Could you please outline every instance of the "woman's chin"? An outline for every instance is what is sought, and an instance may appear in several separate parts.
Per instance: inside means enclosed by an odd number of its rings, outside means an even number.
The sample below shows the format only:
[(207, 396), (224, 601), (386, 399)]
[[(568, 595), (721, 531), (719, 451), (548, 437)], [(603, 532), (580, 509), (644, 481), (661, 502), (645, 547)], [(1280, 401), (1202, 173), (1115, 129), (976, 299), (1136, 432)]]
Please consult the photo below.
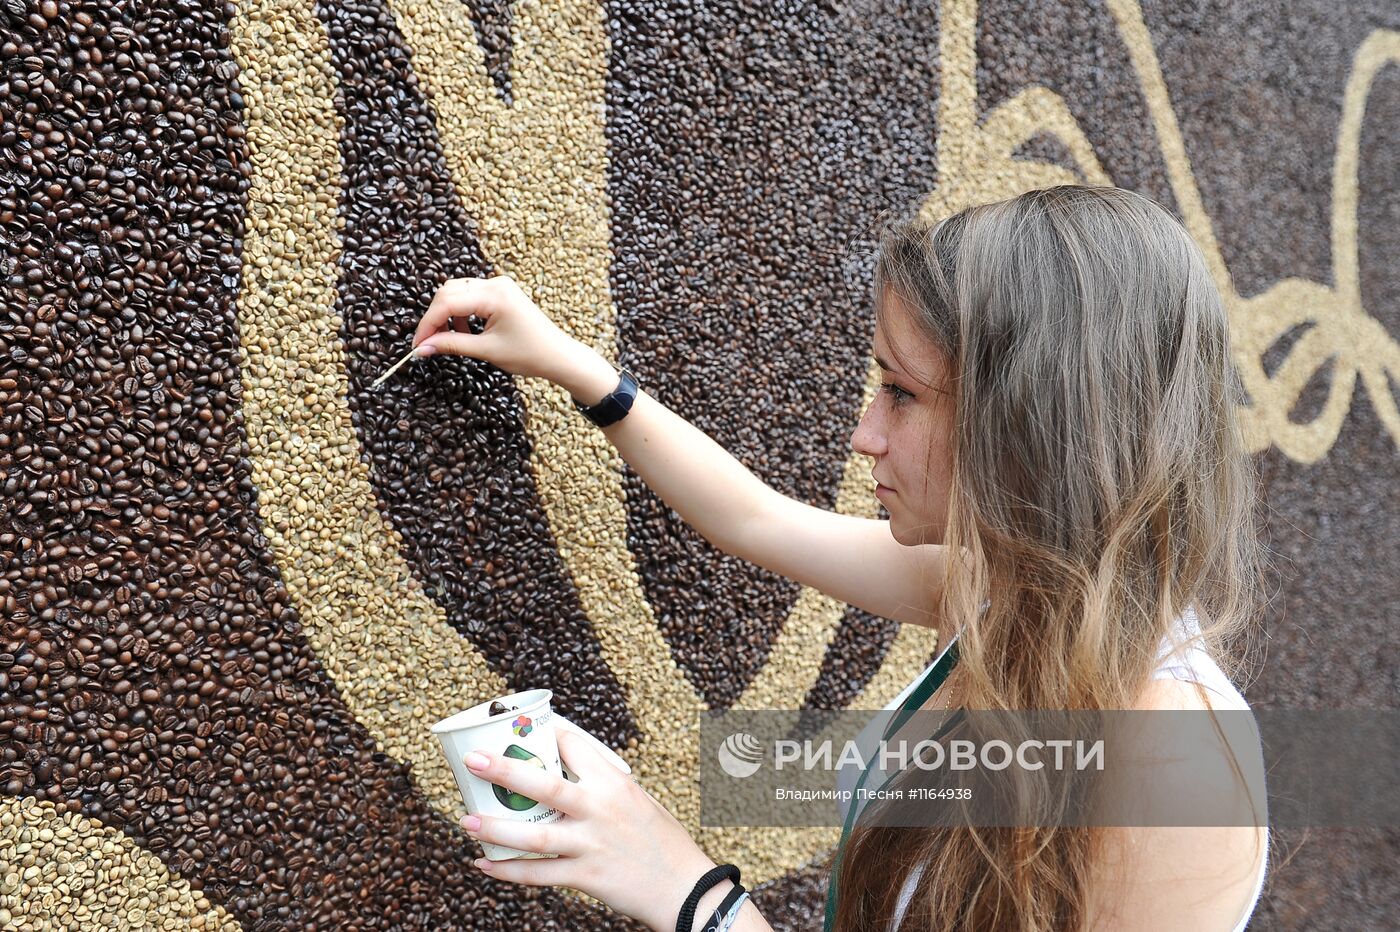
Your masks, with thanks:
[(918, 546), (932, 544), (942, 544), (944, 540), (944, 535), (941, 530), (925, 525), (912, 528), (904, 526), (898, 519), (892, 516), (890, 520), (892, 535), (897, 542), (905, 546)]
[(920, 535), (910, 529), (905, 527), (896, 519), (892, 517), (890, 522), (892, 535), (897, 542), (905, 546), (916, 546), (924, 542), (920, 539)]

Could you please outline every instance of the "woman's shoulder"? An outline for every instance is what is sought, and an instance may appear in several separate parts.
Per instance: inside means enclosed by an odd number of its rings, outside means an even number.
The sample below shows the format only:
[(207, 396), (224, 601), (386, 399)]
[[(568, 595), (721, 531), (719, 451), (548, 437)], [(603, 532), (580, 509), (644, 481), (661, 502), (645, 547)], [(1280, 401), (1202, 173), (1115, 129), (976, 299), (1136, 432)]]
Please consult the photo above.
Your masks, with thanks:
[(1171, 928), (1237, 929), (1248, 919), (1258, 898), (1268, 841), (1267, 830), (1252, 826), (1219, 826), (1191, 827), (1164, 826), (1103, 828), (1101, 844), (1092, 862), (1088, 887), (1089, 929), (1148, 930)]
[[(1236, 929), (1251, 913), (1259, 893), (1268, 845), (1268, 829), (1253, 824), (1172, 825), (1106, 827), (1091, 869), (1089, 889), (1091, 921), (1085, 927), (1120, 930), (1174, 928)], [(1137, 797), (1152, 796), (1154, 786), (1174, 800), (1183, 787), (1220, 787), (1220, 792), (1207, 792), (1213, 799), (1235, 785), (1231, 758), (1246, 762), (1259, 756), (1258, 746), (1251, 737), (1252, 729), (1228, 728), (1223, 744), (1193, 745), (1186, 736), (1202, 729), (1183, 729), (1190, 748), (1165, 755), (1171, 760), (1189, 763), (1157, 763), (1152, 771), (1129, 780)], [(1141, 711), (1212, 711), (1248, 709), (1242, 698), (1227, 697), (1192, 680), (1164, 677), (1151, 680), (1135, 708)], [(1163, 725), (1161, 733), (1175, 736), (1173, 728)], [(1240, 807), (1250, 806), (1249, 797), (1240, 797)], [(1244, 768), (1252, 773), (1260, 762)]]
[(1221, 689), (1198, 680), (1168, 676), (1152, 678), (1132, 706), (1137, 711), (1248, 711), (1250, 707), (1239, 691), (1232, 688), (1229, 693), (1222, 693)]
[(1249, 710), (1249, 705), (1244, 696), (1205, 647), (1201, 637), (1201, 630), (1194, 610), (1188, 609), (1176, 622), (1171, 633), (1162, 641), (1157, 660), (1157, 666), (1135, 708), (1146, 709), (1207, 710)]
[[(1219, 824), (1207, 826), (1160, 825), (1107, 828), (1103, 835), (1103, 845), (1094, 861), (1089, 928), (1148, 929), (1168, 927), (1237, 928), (1241, 917), (1248, 918), (1257, 899), (1267, 855), (1268, 833), (1265, 827), (1249, 824)], [(1187, 786), (1219, 786), (1222, 792), (1235, 789), (1236, 764), (1253, 773), (1263, 764), (1256, 729), (1233, 719), (1225, 724), (1223, 736), (1210, 731), (1207, 744), (1194, 745), (1165, 756), (1177, 764), (1157, 762), (1152, 772), (1131, 780), (1134, 795), (1151, 794), (1154, 786), (1171, 796)], [(1190, 645), (1165, 659), (1133, 705), (1133, 710), (1151, 712), (1251, 711), (1242, 694), (1200, 646)], [(1141, 731), (1189, 742), (1207, 729), (1194, 723), (1178, 730), (1166, 724)], [(1241, 797), (1241, 806), (1250, 806), (1249, 797)]]

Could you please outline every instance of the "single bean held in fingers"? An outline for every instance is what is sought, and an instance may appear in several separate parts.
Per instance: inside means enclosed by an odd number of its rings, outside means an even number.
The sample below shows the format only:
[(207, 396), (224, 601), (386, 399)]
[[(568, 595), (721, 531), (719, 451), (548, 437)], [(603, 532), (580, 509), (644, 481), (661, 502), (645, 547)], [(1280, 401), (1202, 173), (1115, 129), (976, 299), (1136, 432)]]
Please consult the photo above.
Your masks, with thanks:
[(449, 280), (436, 291), (427, 310), (416, 327), (412, 342), (415, 346), (439, 332), (455, 317), (475, 316), (489, 319), (491, 311), (504, 299), (498, 277), (492, 279), (462, 278)]

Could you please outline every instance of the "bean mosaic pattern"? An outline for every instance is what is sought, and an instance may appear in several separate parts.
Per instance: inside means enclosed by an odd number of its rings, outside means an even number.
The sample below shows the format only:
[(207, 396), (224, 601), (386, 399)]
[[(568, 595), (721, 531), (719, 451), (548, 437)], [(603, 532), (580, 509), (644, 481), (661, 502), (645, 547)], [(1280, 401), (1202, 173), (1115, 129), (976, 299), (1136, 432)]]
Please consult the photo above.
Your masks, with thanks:
[[(72, 3), (0, 1), (0, 706), (0, 927), (623, 929), (633, 925), (568, 892), (503, 886), (464, 868), (477, 847), (455, 827), (460, 800), (427, 726), (450, 712), (509, 689), (549, 686), (560, 708), (617, 749), (714, 857), (739, 863), (775, 929), (811, 929), (820, 913), (832, 830), (713, 830), (698, 826), (696, 731), (703, 708), (878, 708), (915, 675), (936, 648), (930, 633), (870, 616), (720, 553), (653, 495), (558, 389), (461, 358), (414, 362), (375, 392), (368, 383), (401, 353), (432, 293), (447, 278), (509, 273), (569, 331), (621, 365), (785, 494), (851, 514), (879, 516), (867, 461), (850, 453), (848, 437), (874, 390), (865, 234), (880, 210), (920, 200), (931, 215), (1061, 182), (1113, 183), (1147, 193), (1178, 213), (1206, 254), (1234, 321), (1238, 365), (1252, 404), (1242, 414), (1266, 479), (1275, 544), (1288, 555), (1268, 624), (1275, 653), (1248, 692), (1255, 702), (1393, 704), (1375, 670), (1395, 669), (1396, 568), (1376, 563), (1399, 531), (1400, 357), (1393, 158), (1400, 106), (1400, 18), (1391, 5), (1263, 4), (1008, 3), (656, 5), (427, 0)], [(1273, 875), (1258, 921), (1298, 929), (1323, 914), (1359, 928), (1394, 924), (1393, 832), (1312, 838)]]

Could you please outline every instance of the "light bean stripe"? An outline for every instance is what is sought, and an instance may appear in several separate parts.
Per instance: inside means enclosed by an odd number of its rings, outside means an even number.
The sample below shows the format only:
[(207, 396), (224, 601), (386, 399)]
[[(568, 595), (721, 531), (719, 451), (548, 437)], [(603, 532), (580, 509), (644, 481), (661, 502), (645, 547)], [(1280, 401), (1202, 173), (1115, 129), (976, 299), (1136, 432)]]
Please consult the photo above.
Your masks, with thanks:
[(165, 865), (154, 853), (144, 850), (122, 832), (85, 817), (61, 811), (48, 801), (23, 796), (0, 798), (0, 929), (22, 932), (86, 932), (93, 929), (209, 930), (239, 932), (241, 925), (221, 907), (216, 906)]
[(429, 728), (437, 720), (506, 689), (474, 646), (448, 623), (442, 608), (429, 599), (404, 562), (400, 537), (379, 512), (348, 409), (345, 357), (335, 305), (339, 246), (340, 121), (333, 104), (335, 90), (326, 35), (309, 2), (254, 0), (238, 5), (231, 32), (232, 52), (239, 64), (253, 171), (249, 193), (238, 318), (244, 417), (261, 522), (284, 583), (299, 612), (309, 640), (349, 708), (386, 753), (409, 763), (426, 796), (445, 814), (463, 809), (454, 781)]
[[(615, 312), (607, 286), (611, 261), (604, 106), (607, 48), (602, 8), (590, 2), (522, 3), (513, 7), (512, 106), (504, 105), (490, 80), (467, 6), (458, 0), (402, 0), (390, 4), (436, 118), (445, 158), (466, 213), (476, 221), (483, 253), (499, 272), (507, 272), (573, 337), (616, 359)], [(698, 824), (698, 798), (687, 776), (698, 772), (698, 713), (705, 705), (676, 664), (645, 597), (633, 556), (626, 545), (626, 514), (621, 457), (600, 431), (576, 412), (565, 390), (544, 380), (520, 379), (536, 487), (553, 535), (606, 659), (626, 694), (641, 735), (630, 764), (657, 798), (686, 824)]]

